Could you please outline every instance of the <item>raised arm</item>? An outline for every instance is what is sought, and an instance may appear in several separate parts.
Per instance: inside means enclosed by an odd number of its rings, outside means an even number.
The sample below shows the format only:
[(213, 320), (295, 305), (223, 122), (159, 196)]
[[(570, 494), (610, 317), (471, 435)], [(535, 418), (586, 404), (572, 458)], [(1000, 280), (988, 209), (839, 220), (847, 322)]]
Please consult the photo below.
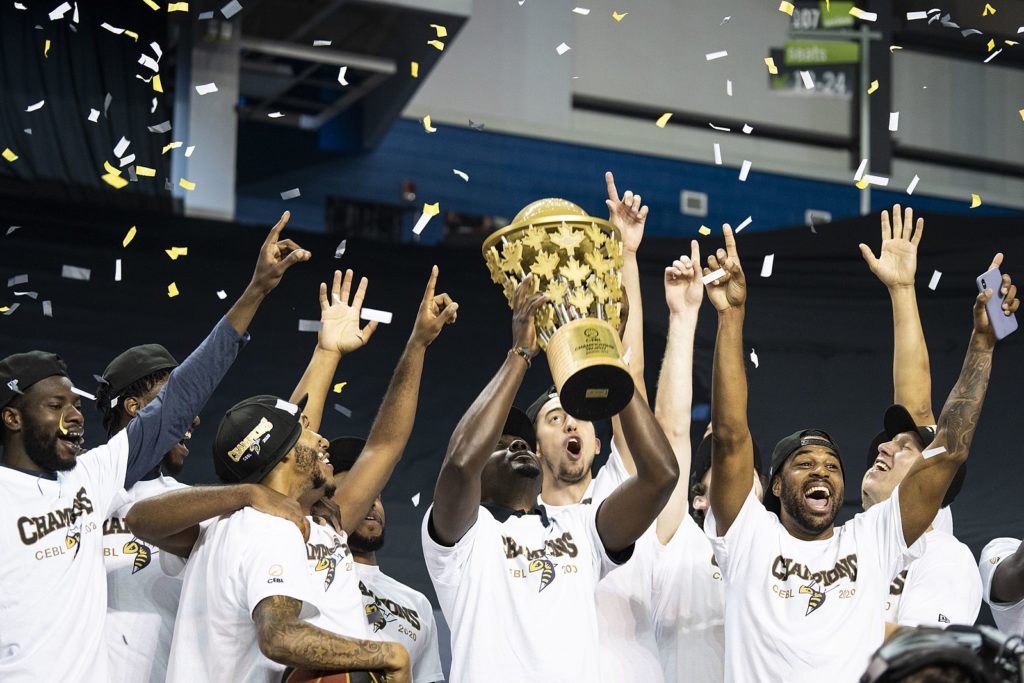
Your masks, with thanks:
[[(620, 199), (612, 172), (606, 172), (605, 177), (608, 196), (606, 203), (609, 209), (609, 221), (619, 229), (623, 244), (623, 261), (622, 280), (629, 311), (622, 337), (623, 347), (629, 353), (628, 366), (635, 386), (646, 402), (647, 396), (644, 374), (645, 368), (643, 333), (643, 311), (637, 252), (642, 241), (645, 223), (650, 208), (641, 204), (641, 197), (628, 189)], [(612, 437), (627, 474), (634, 475), (636, 470), (628, 444), (622, 435), (620, 417), (615, 415), (612, 419)]]
[(446, 325), (455, 322), (458, 306), (447, 294), (434, 295), (439, 269), (434, 265), (423, 296), (412, 333), (396, 368), (361, 455), (339, 486), (338, 495), (342, 524), (346, 533), (353, 533), (361, 523), (367, 512), (388, 481), (409, 439), (415, 419), (421, 377), (426, 349)]
[(394, 643), (348, 638), (319, 628), (299, 618), (303, 602), (287, 596), (270, 596), (260, 601), (251, 615), (256, 626), (258, 644), (262, 654), (275, 662), (296, 668), (333, 671), (375, 671), (383, 674), (385, 683), (412, 683), (410, 657), (402, 646)]
[(703, 272), (706, 276), (722, 267), (724, 274), (707, 285), (708, 297), (718, 312), (719, 322), (715, 349), (712, 382), (712, 463), (714, 482), (710, 492), (710, 503), (716, 522), (718, 535), (724, 535), (734, 522), (750, 492), (753, 480), (753, 444), (749, 430), (747, 414), (747, 384), (743, 355), (743, 325), (745, 313), (746, 284), (731, 226), (725, 225), (723, 230), (727, 247), (708, 257), (708, 265)]
[(1014, 553), (1000, 562), (993, 573), (990, 591), (990, 598), (993, 603), (1015, 604), (1024, 599), (1024, 543), (1022, 543)]
[[(960, 376), (948, 398), (937, 423), (936, 435), (929, 447), (930, 452), (942, 448), (942, 452), (919, 459), (911, 468), (899, 488), (899, 501), (905, 542), (910, 546), (928, 529), (938, 511), (947, 489), (958, 468), (966, 461), (989, 383), (993, 353), (996, 341), (986, 310), (986, 303), (994, 294), (990, 288), (977, 296), (973, 309), (974, 328)], [(999, 295), (1004, 298), (1002, 309), (1004, 315), (1012, 315), (1019, 306), (1015, 288), (1009, 275), (1003, 274)]]
[(898, 204), (893, 207), (891, 224), (888, 210), (881, 213), (882, 242), (880, 255), (877, 259), (866, 244), (859, 245), (863, 257), (871, 270), (887, 288), (892, 302), (894, 333), (893, 377), (894, 402), (907, 407), (918, 426), (935, 424), (931, 401), (931, 381), (929, 357), (918, 309), (915, 286), (918, 250), (924, 227), (924, 219), (918, 218), (915, 226), (913, 220), (913, 209), (908, 207), (903, 214)]
[(125, 487), (129, 487), (154, 468), (188, 428), (230, 367), (247, 337), (245, 332), (261, 302), (278, 284), (289, 267), (310, 257), (309, 253), (290, 240), (277, 240), (289, 216), (287, 211), (270, 232), (261, 248), (253, 277), (243, 294), (211, 333), (181, 365), (173, 371), (163, 389), (128, 425), (126, 431), (129, 447)]
[(305, 540), (309, 535), (309, 526), (303, 510), (297, 501), (259, 484), (239, 484), (235, 485), (183, 488), (137, 502), (127, 514), (125, 522), (136, 537), (165, 551), (183, 557), (189, 557), (199, 536), (201, 523), (223, 515), (229, 515), (244, 507), (252, 507), (262, 512), (286, 519), (297, 525)]
[(669, 310), (669, 325), (665, 353), (658, 380), (656, 401), (654, 414), (673, 450), (679, 471), (678, 481), (667, 504), (658, 517), (657, 534), (660, 542), (666, 544), (671, 540), (687, 512), (691, 449), (690, 432), (692, 403), (693, 350), (698, 313), (703, 297), (699, 245), (694, 239), (691, 243), (691, 254), (681, 256), (665, 269), (664, 282), (666, 299)]
[(525, 349), (533, 356), (538, 352), (534, 317), (546, 298), (543, 294), (531, 294), (534, 276), (530, 273), (517, 288), (513, 300), (513, 349), (509, 351), (499, 370), (471, 405), (458, 424), (451, 438), (435, 487), (431, 528), (438, 542), (450, 546), (458, 542), (474, 524), (480, 504), (481, 490), (480, 477), (488, 458), (497, 446), (505, 422), (528, 367), (527, 361), (514, 350)]

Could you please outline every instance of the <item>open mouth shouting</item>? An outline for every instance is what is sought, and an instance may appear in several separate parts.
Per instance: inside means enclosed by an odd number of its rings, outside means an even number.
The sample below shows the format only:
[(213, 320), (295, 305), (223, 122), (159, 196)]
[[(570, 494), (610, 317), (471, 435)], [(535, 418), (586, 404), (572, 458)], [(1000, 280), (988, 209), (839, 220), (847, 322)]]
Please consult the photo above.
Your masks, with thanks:
[(828, 512), (831, 506), (831, 500), (833, 493), (831, 489), (828, 485), (821, 483), (809, 485), (804, 491), (804, 497), (807, 507), (816, 512)]
[(579, 461), (582, 456), (582, 440), (577, 436), (571, 436), (566, 439), (564, 448), (568, 457), (571, 462)]
[(80, 453), (84, 451), (84, 432), (79, 427), (66, 428), (57, 434), (58, 441), (70, 455), (72, 457), (77, 457)]

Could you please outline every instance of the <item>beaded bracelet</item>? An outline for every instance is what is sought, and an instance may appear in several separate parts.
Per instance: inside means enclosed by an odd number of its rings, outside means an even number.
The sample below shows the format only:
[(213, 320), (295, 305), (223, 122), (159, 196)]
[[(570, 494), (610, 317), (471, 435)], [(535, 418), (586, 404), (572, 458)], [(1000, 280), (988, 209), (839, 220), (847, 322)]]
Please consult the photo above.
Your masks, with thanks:
[(523, 347), (512, 347), (509, 352), (516, 355), (520, 357), (526, 362), (528, 367), (532, 366), (531, 365), (532, 354), (529, 350)]

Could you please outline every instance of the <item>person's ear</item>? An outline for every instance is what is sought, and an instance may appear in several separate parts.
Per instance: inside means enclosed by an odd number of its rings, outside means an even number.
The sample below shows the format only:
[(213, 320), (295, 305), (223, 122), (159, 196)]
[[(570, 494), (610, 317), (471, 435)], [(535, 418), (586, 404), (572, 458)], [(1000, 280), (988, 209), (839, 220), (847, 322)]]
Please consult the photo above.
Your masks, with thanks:
[(775, 476), (771, 483), (771, 487), (773, 495), (780, 498), (781, 492), (781, 477)]
[(6, 406), (0, 412), (0, 420), (5, 428), (13, 432), (17, 432), (21, 430), (22, 426), (22, 416), (20, 410), (10, 406)]
[(142, 408), (141, 402), (136, 397), (129, 397), (122, 400), (122, 405), (126, 413), (131, 418), (135, 418)]
[(595, 437), (595, 448), (594, 453), (595, 457), (600, 454), (601, 450), (601, 441), (599, 438)]
[(708, 501), (706, 495), (698, 495), (693, 498), (692, 505), (692, 510), (708, 510)]

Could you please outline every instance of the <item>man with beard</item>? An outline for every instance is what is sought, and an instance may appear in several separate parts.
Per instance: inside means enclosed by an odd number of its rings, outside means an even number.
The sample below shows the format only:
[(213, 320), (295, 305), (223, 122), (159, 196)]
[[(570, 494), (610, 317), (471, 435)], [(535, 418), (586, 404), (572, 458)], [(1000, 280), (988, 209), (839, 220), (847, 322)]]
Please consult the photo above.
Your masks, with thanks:
[(113, 499), (123, 487), (130, 487), (158, 464), (165, 453), (177, 443), (227, 371), (247, 337), (245, 331), (264, 298), (276, 287), (287, 268), (311, 256), (290, 240), (278, 240), (288, 217), (287, 212), (270, 232), (261, 249), (252, 280), (239, 299), (202, 344), (180, 366), (157, 397), (124, 429), (103, 446), (84, 452), (81, 402), (59, 357), (39, 351), (12, 355), (0, 361), (0, 441), (3, 447), (0, 487), (4, 492), (0, 505), (0, 652), (0, 679), (7, 681), (69, 680), (106, 682), (110, 679), (103, 630), (107, 599), (103, 565), (102, 526)]
[[(444, 680), (439, 651), (437, 630), (431, 604), (426, 596), (384, 573), (379, 566), (376, 553), (383, 548), (385, 537), (385, 511), (379, 494), (357, 530), (348, 535), (348, 544), (354, 560), (367, 621), (370, 628), (370, 637), (398, 643), (404, 646), (409, 653), (412, 663), (412, 676), (414, 683), (433, 683)], [(329, 455), (336, 483), (342, 481), (354, 465), (368, 442), (360, 437), (343, 437), (330, 442)]]
[[(868, 456), (868, 468), (860, 485), (863, 510), (888, 499), (936, 435), (931, 404), (931, 382), (929, 358), (916, 301), (915, 282), (918, 250), (925, 222), (919, 217), (915, 224), (912, 209), (894, 205), (891, 222), (888, 210), (881, 213), (882, 243), (878, 259), (865, 244), (859, 246), (871, 270), (887, 288), (892, 302), (894, 337), (893, 377), (895, 406), (886, 413), (885, 428), (873, 441)], [(888, 632), (896, 626), (944, 626), (952, 623), (973, 625), (980, 611), (982, 588), (973, 553), (953, 536), (950, 521), (948, 530), (940, 528), (944, 519), (951, 519), (949, 507), (961, 488), (966, 472), (966, 464), (960, 466), (943, 499), (939, 514), (927, 531), (924, 552), (892, 580), (884, 609)], [(1000, 253), (988, 268), (998, 267), (1003, 260)], [(1014, 291), (1007, 300), (1015, 299)]]
[(631, 556), (634, 544), (655, 520), (676, 483), (678, 472), (671, 450), (652, 413), (638, 391), (619, 417), (635, 458), (637, 474), (626, 479), (598, 505), (567, 505), (549, 515), (537, 499), (541, 491), (541, 463), (533, 451), (531, 421), (510, 408), (537, 347), (534, 316), (546, 296), (531, 293), (533, 275), (528, 275), (513, 296), (513, 345), (500, 369), (466, 412), (453, 434), (422, 529), (424, 555), (439, 601), (452, 629), (452, 681), (595, 681), (599, 675), (597, 619), (594, 596), (598, 580)]
[[(368, 641), (368, 630), (346, 534), (356, 531), (396, 465), (413, 426), (425, 351), (446, 324), (454, 323), (458, 307), (446, 294), (434, 295), (438, 271), (433, 267), (408, 344), (397, 367), (369, 438), (373, 445), (336, 487), (326, 452), (330, 445), (316, 433), (340, 355), (359, 349), (377, 327), (372, 322), (360, 330), (359, 317), (368, 282), (364, 277), (352, 296), (353, 272), (336, 272), (329, 301), (325, 283), (320, 292), (322, 330), (318, 346), (292, 398), (298, 405), (268, 397), (256, 397), (233, 408), (222, 421), (215, 444), (215, 464), (219, 478), (226, 483), (258, 482), (290, 498), (302, 517), (324, 495), (338, 504), (333, 508), (317, 506), (327, 524), (301, 522), (307, 536), (305, 549), (288, 526), (251, 509), (218, 518), (199, 537), (199, 524), (225, 512), (217, 498), (220, 488), (176, 491), (138, 503), (129, 514), (129, 526), (141, 538), (180, 555), (190, 555), (173, 642), (168, 681), (214, 680), (275, 681), (287, 667), (328, 671), (376, 671), (394, 681), (410, 681), (408, 653), (400, 646)], [(195, 649), (209, 653), (201, 658), (188, 655)], [(293, 576), (302, 565), (305, 583)], [(239, 631), (252, 637), (235, 638)]]
[[(977, 296), (974, 308), (974, 330), (961, 374), (940, 416), (931, 450), (915, 463), (891, 497), (838, 528), (832, 526), (844, 495), (842, 462), (835, 441), (822, 429), (804, 429), (782, 439), (774, 448), (764, 506), (752, 494), (752, 447), (746, 412), (747, 393), (742, 340), (746, 284), (732, 231), (724, 227), (726, 248), (709, 257), (705, 276), (716, 273), (707, 290), (720, 318), (713, 371), (712, 411), (714, 484), (711, 490), (711, 510), (705, 522), (726, 586), (726, 679), (732, 681), (855, 681), (884, 637), (884, 620), (879, 609), (890, 579), (921, 549), (915, 544), (930, 525), (959, 466), (966, 460), (990, 375), (995, 338), (985, 309), (991, 289)], [(1012, 286), (1007, 275), (1002, 285)]]

